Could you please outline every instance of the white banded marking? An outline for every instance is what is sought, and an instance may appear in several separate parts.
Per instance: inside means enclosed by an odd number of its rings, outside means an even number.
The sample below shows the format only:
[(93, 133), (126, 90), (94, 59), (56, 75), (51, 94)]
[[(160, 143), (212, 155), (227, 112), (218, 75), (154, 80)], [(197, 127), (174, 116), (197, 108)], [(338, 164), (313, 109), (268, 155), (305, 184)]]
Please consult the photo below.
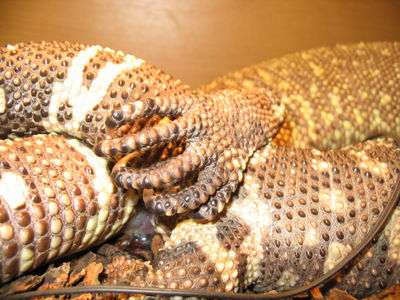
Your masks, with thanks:
[[(258, 180), (249, 174), (244, 177), (243, 188), (239, 193), (239, 197), (233, 201), (229, 209), (229, 213), (234, 215), (241, 220), (241, 223), (245, 224), (250, 231), (243, 241), (241, 248), (241, 252), (246, 254), (247, 258), (245, 281), (246, 284), (251, 284), (255, 280), (261, 276), (261, 264), (264, 259), (264, 252), (263, 241), (271, 235), (272, 226), (273, 222), (271, 213), (271, 203), (267, 201), (261, 200), (264, 198), (259, 194), (262, 190), (262, 184), (258, 183)], [(256, 167), (266, 163), (266, 158), (272, 156), (276, 153), (276, 149), (269, 145), (261, 150), (256, 152), (250, 161), (250, 165)]]
[(85, 146), (75, 139), (70, 139), (66, 141), (66, 142), (73, 147), (76, 151), (80, 153), (84, 156), (86, 161), (94, 171), (93, 186), (95, 190), (98, 194), (97, 196), (100, 212), (104, 209), (108, 209), (110, 199), (112, 194), (114, 190), (114, 186), (111, 178), (108, 172), (108, 162), (106, 159), (96, 156), (92, 150)]
[(389, 230), (389, 234), (387, 234), (387, 236), (389, 240), (389, 245), (388, 258), (394, 262), (398, 267), (400, 264), (400, 210), (400, 206), (398, 206), (395, 210), (392, 216), (388, 225), (386, 226), (385, 231)]
[(301, 277), (293, 270), (285, 270), (282, 274), (278, 281), (277, 280), (277, 285), (283, 287), (295, 287), (296, 285), (299, 281)]
[(260, 197), (257, 192), (257, 185), (252, 185), (251, 182), (246, 182), (250, 178), (245, 178), (244, 187), (251, 186), (246, 197), (242, 193), (237, 200), (236, 198), (229, 209), (229, 213), (234, 215), (250, 230), (249, 235), (246, 236), (241, 246), (241, 252), (246, 254), (247, 259), (245, 277), (246, 284), (249, 284), (261, 276), (261, 264), (265, 258), (264, 253), (263, 241), (270, 236), (272, 228), (272, 223), (271, 208), (270, 204), (260, 199)]
[[(110, 212), (110, 204), (111, 198), (115, 196), (115, 188), (108, 171), (108, 162), (106, 159), (96, 156), (92, 150), (85, 146), (75, 139), (70, 139), (66, 142), (73, 147), (77, 152), (81, 153), (94, 172), (93, 185), (94, 190), (98, 193), (97, 195), (99, 211), (97, 215), (89, 219), (86, 229), (83, 245), (88, 245), (84, 242), (93, 243), (104, 230), (106, 227), (107, 220)], [(124, 210), (124, 215), (121, 221), (117, 222), (118, 224), (112, 227), (114, 228), (107, 237), (109, 237), (121, 228), (124, 223), (126, 223), (138, 199), (133, 193), (127, 193), (123, 196), (126, 198), (126, 204)]]
[(226, 250), (217, 237), (218, 229), (215, 223), (206, 223), (208, 224), (199, 223), (192, 219), (189, 219), (182, 222), (180, 222), (172, 232), (170, 238), (165, 243), (163, 249), (167, 251), (171, 248), (190, 242), (195, 243), (197, 247), (199, 247), (202, 252), (207, 254), (210, 261), (214, 263), (216, 271), (220, 274), (223, 286), (223, 290), (226, 292), (237, 292), (239, 285), (239, 271), (237, 267), (238, 258), (234, 250)]
[(0, 88), (0, 114), (4, 114), (6, 111), (6, 105), (5, 92), (3, 88)]
[[(79, 52), (79, 54), (72, 60), (71, 67), (68, 68), (68, 74), (65, 81), (56, 83), (53, 88), (53, 95), (50, 102), (49, 113), (49, 120), (44, 122), (43, 126), (49, 131), (66, 132), (76, 137), (81, 137), (79, 130), (79, 125), (84, 119), (87, 113), (97, 104), (101, 103), (110, 85), (120, 73), (140, 66), (144, 61), (130, 55), (125, 55), (123, 64), (115, 64), (108, 61), (103, 69), (99, 71), (98, 75), (89, 88), (83, 85), (83, 72), (84, 68), (95, 55), (100, 51), (115, 52), (109, 49), (103, 49), (99, 46), (93, 46)], [(59, 124), (57, 117), (58, 109), (61, 103), (67, 103), (72, 107), (72, 119), (63, 124)], [(116, 55), (123, 55), (119, 51)]]
[(324, 274), (326, 273), (335, 267), (338, 263), (342, 261), (351, 250), (351, 249), (347, 247), (343, 244), (336, 242), (334, 242), (329, 245), (328, 251), (328, 255), (325, 261), (324, 266)]
[(79, 96), (83, 80), (83, 74), (84, 68), (89, 62), (102, 48), (99, 46), (93, 46), (79, 52), (77, 56), (72, 59), (71, 64), (67, 71), (67, 78), (62, 82), (58, 82), (54, 84), (53, 89), (53, 94), (50, 101), (49, 110), (49, 120), (43, 121), (43, 126), (49, 131), (63, 131), (63, 126), (57, 122), (57, 113), (60, 105), (68, 100)]
[[(95, 155), (92, 150), (85, 146), (75, 139), (71, 139), (66, 142), (84, 156), (86, 161), (93, 170), (94, 176), (92, 184), (94, 189), (97, 193), (97, 197), (99, 210), (98, 214), (109, 216), (109, 206), (111, 198), (113, 194), (114, 188), (112, 181), (108, 173), (107, 160), (106, 160)], [(88, 243), (92, 243), (95, 237), (94, 234), (94, 230), (96, 227), (104, 229), (105, 228), (104, 223), (106, 220), (99, 221), (98, 215), (90, 218), (87, 224), (86, 231), (82, 243), (81, 248), (87, 247)]]
[(0, 195), (6, 202), (11, 209), (15, 210), (19, 207), (24, 206), (25, 202), (29, 200), (29, 189), (24, 180), (22, 176), (12, 172), (5, 172), (1, 175), (0, 184)]
[(76, 97), (70, 98), (68, 103), (72, 106), (73, 112), (73, 118), (65, 124), (65, 128), (70, 132), (71, 130), (79, 135), (78, 131), (80, 122), (83, 121), (88, 111), (92, 110), (93, 107), (101, 102), (106, 94), (109, 87), (118, 75), (123, 72), (140, 66), (144, 62), (130, 55), (126, 55), (123, 64), (116, 64), (109, 62), (107, 62), (104, 68), (100, 70), (96, 79), (95, 79), (88, 90), (86, 86), (81, 86), (80, 94)]

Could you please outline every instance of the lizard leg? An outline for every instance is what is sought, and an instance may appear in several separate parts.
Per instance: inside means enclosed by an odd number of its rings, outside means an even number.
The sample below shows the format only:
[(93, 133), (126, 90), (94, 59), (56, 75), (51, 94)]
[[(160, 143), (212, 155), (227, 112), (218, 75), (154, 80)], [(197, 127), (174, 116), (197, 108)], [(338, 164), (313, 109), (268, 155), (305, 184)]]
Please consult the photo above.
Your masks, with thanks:
[[(182, 116), (166, 122), (128, 134), (120, 138), (105, 140), (96, 147), (96, 153), (102, 156), (109, 157), (133, 153), (121, 160), (113, 169), (113, 175), (118, 185), (125, 188), (144, 189), (161, 189), (162, 195), (158, 193), (157, 197), (148, 198), (147, 204), (155, 213), (171, 215), (195, 209), (204, 204), (215, 194), (216, 196), (227, 195), (230, 188), (232, 193), (242, 178), (242, 173), (245, 168), (248, 159), (256, 149), (267, 143), (277, 130), (283, 117), (282, 108), (276, 100), (265, 90), (242, 92), (232, 90), (219, 92), (190, 101), (190, 105), (183, 105), (188, 108)], [(153, 159), (145, 168), (127, 167), (128, 162), (130, 157), (143, 161), (143, 153), (168, 142), (175, 142), (183, 140), (185, 149), (182, 153), (162, 162)], [(225, 203), (220, 201), (217, 209), (203, 209), (197, 216), (203, 218), (212, 219), (222, 210)], [(175, 194), (174, 188), (179, 187), (180, 191)], [(241, 114), (245, 109), (247, 114)], [(224, 192), (217, 191), (223, 188)], [(194, 172), (197, 176), (193, 177)]]

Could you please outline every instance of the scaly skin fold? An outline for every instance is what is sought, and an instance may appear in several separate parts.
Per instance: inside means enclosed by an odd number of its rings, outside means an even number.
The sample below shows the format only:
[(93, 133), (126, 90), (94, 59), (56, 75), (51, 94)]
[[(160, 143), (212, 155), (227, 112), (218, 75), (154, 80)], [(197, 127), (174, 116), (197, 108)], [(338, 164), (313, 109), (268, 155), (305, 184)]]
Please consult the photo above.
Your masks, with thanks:
[[(191, 220), (183, 221), (173, 231), (170, 238), (154, 261), (154, 269), (142, 277), (138, 277), (130, 283), (136, 285), (237, 292), (251, 286), (256, 292), (282, 291), (302, 286), (316, 279), (333, 268), (353, 249), (357, 248), (378, 219), (400, 179), (400, 148), (394, 141), (386, 138), (367, 142), (338, 150), (325, 152), (268, 146), (257, 152), (250, 161), (239, 194), (230, 203), (224, 216), (214, 223), (201, 223)], [(343, 288), (357, 296), (365, 296), (397, 283), (400, 279), (400, 207), (397, 207), (389, 222), (374, 244), (353, 263), (350, 271), (336, 278), (336, 286)]]
[(83, 250), (104, 241), (118, 232), (131, 216), (138, 197), (134, 194), (115, 187), (110, 176), (106, 160), (95, 155), (93, 151), (74, 139), (68, 139), (59, 136), (37, 135), (32, 137), (0, 140), (0, 283), (3, 283), (20, 274), (38, 267), (57, 258)]

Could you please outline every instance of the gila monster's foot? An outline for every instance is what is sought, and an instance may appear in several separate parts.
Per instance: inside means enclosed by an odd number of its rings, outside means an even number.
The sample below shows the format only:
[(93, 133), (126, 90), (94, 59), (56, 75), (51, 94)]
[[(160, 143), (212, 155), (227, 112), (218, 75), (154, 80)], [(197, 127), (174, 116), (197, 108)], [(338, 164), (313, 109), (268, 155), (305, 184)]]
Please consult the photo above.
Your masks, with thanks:
[(111, 158), (126, 156), (115, 165), (113, 173), (117, 185), (129, 189), (143, 190), (146, 206), (157, 214), (174, 215), (196, 210), (196, 217), (211, 219), (222, 210), (242, 178), (242, 173), (249, 157), (256, 149), (266, 144), (275, 133), (282, 119), (282, 108), (277, 100), (264, 90), (242, 93), (231, 89), (206, 96), (190, 95), (149, 99), (122, 106), (120, 118), (123, 124), (133, 124), (130, 129), (118, 129), (126, 132), (122, 137), (103, 141), (96, 148), (97, 154)]

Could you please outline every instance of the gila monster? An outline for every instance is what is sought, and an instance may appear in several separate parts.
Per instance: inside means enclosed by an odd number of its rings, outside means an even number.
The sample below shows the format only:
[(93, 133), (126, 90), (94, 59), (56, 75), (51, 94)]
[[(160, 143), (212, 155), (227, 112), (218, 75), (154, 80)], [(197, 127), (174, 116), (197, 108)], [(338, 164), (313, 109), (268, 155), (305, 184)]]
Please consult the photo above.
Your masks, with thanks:
[[(395, 134), (400, 131), (399, 108), (400, 54), (399, 43), (374, 43), (321, 48), (269, 61), (226, 76), (197, 92), (143, 61), (110, 49), (77, 44), (41, 42), (15, 45), (0, 49), (0, 135), (6, 139), (0, 143), (0, 199), (1, 281), (5, 282), (20, 274), (63, 255), (67, 255), (101, 242), (116, 233), (133, 213), (133, 207), (141, 193), (147, 208), (157, 215), (188, 215), (192, 218), (178, 224), (153, 263), (153, 269), (144, 276), (132, 279), (131, 285), (237, 292), (249, 288), (257, 292), (292, 289), (315, 279), (329, 271), (353, 249), (358, 246), (380, 217), (399, 182), (399, 146), (396, 139), (382, 138), (333, 150), (381, 134)], [(346, 273), (336, 278), (337, 284), (356, 295), (368, 294), (399, 282), (400, 211), (397, 207), (384, 230)], [(17, 193), (10, 187), (17, 184), (23, 189)]]

